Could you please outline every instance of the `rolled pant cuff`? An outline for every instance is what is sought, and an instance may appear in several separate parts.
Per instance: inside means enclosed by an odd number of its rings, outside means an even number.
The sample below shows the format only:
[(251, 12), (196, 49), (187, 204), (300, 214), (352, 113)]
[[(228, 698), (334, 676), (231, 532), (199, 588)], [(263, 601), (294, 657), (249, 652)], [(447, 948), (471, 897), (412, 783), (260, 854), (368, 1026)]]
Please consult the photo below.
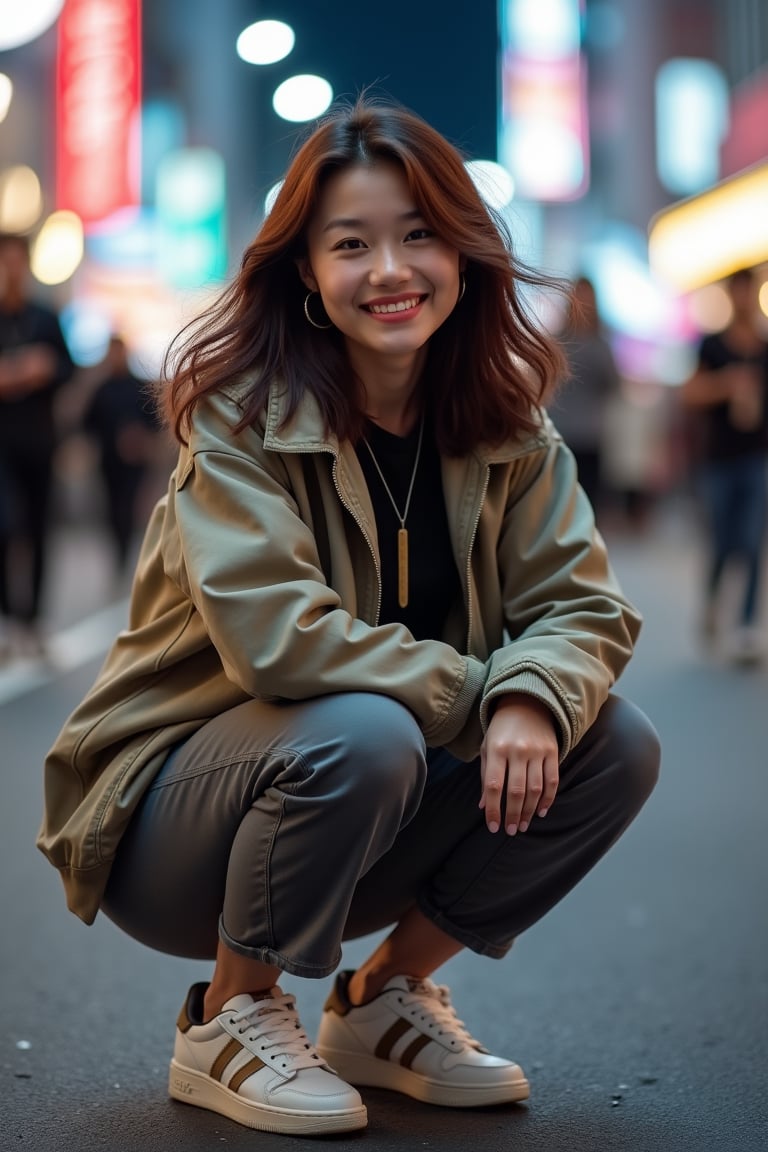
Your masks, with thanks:
[(499, 944), (490, 942), (463, 928), (449, 919), (439, 910), (430, 904), (425, 898), (421, 898), (418, 903), (420, 910), (435, 926), (465, 947), (477, 954), (500, 960), (507, 955), (511, 948), (513, 942), (506, 944)]
[(267, 946), (253, 947), (242, 944), (229, 935), (220, 918), (218, 931), (221, 941), (232, 951), (251, 960), (277, 967), (288, 974), (303, 978), (320, 979), (332, 974), (339, 966), (341, 959), (341, 950), (339, 949), (335, 959), (325, 964), (319, 964), (293, 959), (274, 949)]

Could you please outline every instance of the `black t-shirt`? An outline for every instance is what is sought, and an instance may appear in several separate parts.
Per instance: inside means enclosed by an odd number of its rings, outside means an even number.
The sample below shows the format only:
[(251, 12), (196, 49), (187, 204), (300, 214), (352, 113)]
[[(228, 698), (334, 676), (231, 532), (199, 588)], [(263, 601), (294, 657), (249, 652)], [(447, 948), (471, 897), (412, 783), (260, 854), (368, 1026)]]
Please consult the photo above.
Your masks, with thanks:
[[(425, 426), (421, 452), (405, 526), (408, 532), (409, 574), (408, 606), (401, 608), (398, 602), (398, 534), (400, 522), (365, 443), (357, 444), (357, 454), (366, 479), (375, 513), (382, 567), (382, 600), (380, 623), (399, 622), (405, 624), (416, 639), (440, 639), (449, 612), (460, 593), (460, 583), (451, 546), (442, 485), (439, 454), (428, 422)], [(404, 512), (418, 444), (419, 425), (407, 437), (399, 437), (368, 421), (365, 434), (400, 512)]]
[(717, 372), (728, 366), (741, 364), (755, 367), (755, 385), (761, 394), (757, 397), (759, 414), (754, 426), (746, 428), (740, 427), (730, 404), (725, 402), (703, 409), (701, 414), (704, 434), (703, 455), (707, 460), (730, 459), (747, 455), (768, 453), (768, 343), (764, 344), (762, 351), (748, 355), (739, 352), (729, 345), (721, 332), (706, 336), (702, 341), (699, 350), (699, 365), (703, 370)]

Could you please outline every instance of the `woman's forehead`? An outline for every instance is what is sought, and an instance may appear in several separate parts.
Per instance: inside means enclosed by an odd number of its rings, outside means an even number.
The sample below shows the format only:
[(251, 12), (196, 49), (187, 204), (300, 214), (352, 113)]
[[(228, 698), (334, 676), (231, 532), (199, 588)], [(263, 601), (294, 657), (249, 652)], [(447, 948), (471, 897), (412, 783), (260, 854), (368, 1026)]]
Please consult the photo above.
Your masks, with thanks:
[(417, 208), (403, 169), (396, 162), (384, 160), (371, 163), (356, 164), (334, 173), (327, 180), (319, 196), (314, 216), (314, 223), (326, 228), (329, 218), (362, 219), (372, 214), (378, 216), (385, 214), (396, 216), (415, 213)]

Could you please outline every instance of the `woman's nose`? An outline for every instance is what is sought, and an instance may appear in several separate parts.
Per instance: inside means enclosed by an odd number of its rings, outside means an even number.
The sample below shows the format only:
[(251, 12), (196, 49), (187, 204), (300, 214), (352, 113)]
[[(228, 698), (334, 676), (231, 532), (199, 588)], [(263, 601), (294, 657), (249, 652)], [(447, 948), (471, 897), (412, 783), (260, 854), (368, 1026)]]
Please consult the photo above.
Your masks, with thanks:
[(411, 278), (411, 272), (410, 267), (404, 257), (403, 253), (395, 246), (382, 246), (375, 251), (370, 276), (371, 283), (377, 284), (386, 283), (400, 283)]

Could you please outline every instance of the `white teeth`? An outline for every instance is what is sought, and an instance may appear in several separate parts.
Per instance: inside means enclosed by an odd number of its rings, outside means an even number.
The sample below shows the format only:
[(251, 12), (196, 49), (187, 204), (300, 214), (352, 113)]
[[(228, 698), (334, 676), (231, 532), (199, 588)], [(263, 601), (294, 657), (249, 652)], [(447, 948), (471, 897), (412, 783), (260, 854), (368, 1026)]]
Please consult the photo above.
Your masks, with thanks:
[(419, 302), (419, 298), (412, 298), (410, 299), (401, 301), (394, 303), (383, 305), (372, 304), (368, 306), (372, 312), (378, 314), (394, 313), (404, 311), (416, 307)]

